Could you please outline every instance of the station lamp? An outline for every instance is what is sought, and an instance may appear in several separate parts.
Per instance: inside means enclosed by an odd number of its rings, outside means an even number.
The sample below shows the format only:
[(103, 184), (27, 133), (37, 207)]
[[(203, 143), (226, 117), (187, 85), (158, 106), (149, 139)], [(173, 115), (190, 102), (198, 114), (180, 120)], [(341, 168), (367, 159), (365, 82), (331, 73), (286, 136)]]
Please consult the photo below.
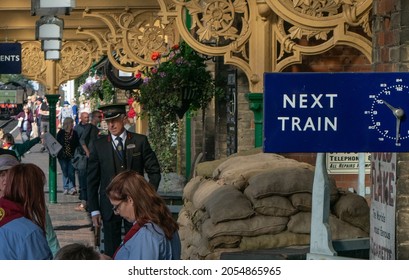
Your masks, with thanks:
[(61, 41), (63, 36), (64, 21), (56, 16), (59, 15), (69, 15), (71, 11), (75, 6), (76, 2), (75, 0), (31, 0), (31, 13), (33, 16), (38, 15), (42, 17), (36, 21), (36, 40), (41, 40), (42, 51), (44, 51), (46, 60), (60, 60)]
[(35, 16), (35, 15), (39, 16), (50, 15), (69, 15), (71, 11), (76, 5), (76, 0), (31, 0), (31, 15)]
[(38, 20), (36, 22), (36, 34), (35, 36), (36, 40), (41, 40), (42, 44), (42, 50), (44, 51), (46, 60), (59, 60), (60, 58), (61, 42), (63, 35), (64, 21), (56, 16), (52, 16), (46, 15), (48, 16), (43, 16)]

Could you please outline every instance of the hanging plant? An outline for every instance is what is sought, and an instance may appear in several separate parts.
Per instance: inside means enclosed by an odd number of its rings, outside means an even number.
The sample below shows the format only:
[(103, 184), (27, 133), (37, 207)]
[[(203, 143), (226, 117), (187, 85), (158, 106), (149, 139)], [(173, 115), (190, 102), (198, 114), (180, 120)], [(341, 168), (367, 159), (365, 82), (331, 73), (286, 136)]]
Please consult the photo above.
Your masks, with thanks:
[(178, 119), (181, 120), (188, 109), (193, 112), (205, 108), (215, 95), (215, 89), (214, 80), (203, 58), (184, 42), (179, 45), (175, 45), (166, 53), (161, 54), (157, 52), (151, 53), (151, 59), (156, 63), (154, 67), (146, 68), (145, 72), (138, 72), (135, 77), (143, 79), (143, 83), (135, 95), (135, 100), (140, 103), (143, 110), (140, 117), (148, 117), (150, 141), (161, 163), (161, 169), (164, 174), (172, 172), (176, 172), (178, 143), (179, 124)]
[(201, 108), (206, 108), (208, 104), (214, 96), (215, 92), (214, 80), (210, 72), (206, 68), (205, 59), (198, 54), (189, 46), (184, 41), (180, 45), (176, 45), (171, 48), (169, 52), (162, 54), (154, 51), (151, 55), (151, 59), (156, 62), (155, 66), (150, 68), (144, 73), (138, 73), (136, 77), (143, 77), (144, 82), (140, 87), (139, 92), (136, 97), (137, 101), (141, 104), (144, 111), (151, 116), (155, 115), (163, 120), (168, 120), (168, 122), (176, 121), (178, 116), (181, 120), (187, 110), (195, 111)]
[(104, 79), (94, 78), (96, 77), (92, 78), (88, 78), (86, 82), (81, 86), (82, 91), (81, 94), (85, 96), (86, 99), (92, 99), (103, 101), (106, 103), (109, 103), (113, 101), (113, 98), (115, 94), (115, 91), (111, 83), (108, 79), (102, 78)]

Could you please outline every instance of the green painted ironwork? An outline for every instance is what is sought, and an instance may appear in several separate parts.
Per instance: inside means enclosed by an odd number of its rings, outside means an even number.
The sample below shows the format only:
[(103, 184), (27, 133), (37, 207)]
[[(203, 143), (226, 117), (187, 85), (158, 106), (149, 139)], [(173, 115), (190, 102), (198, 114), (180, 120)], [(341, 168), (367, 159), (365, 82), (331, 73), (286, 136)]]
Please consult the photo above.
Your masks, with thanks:
[(249, 109), (253, 111), (254, 115), (255, 131), (255, 147), (261, 147), (263, 143), (263, 94), (261, 93), (247, 93), (245, 96), (247, 100), (248, 102), (249, 100)]
[[(54, 204), (57, 203), (57, 159), (50, 155), (49, 158), (49, 202)], [(47, 99), (49, 107), (49, 133), (54, 137), (56, 137), (56, 104), (59, 99), (60, 95), (56, 94), (49, 94), (45, 95)]]

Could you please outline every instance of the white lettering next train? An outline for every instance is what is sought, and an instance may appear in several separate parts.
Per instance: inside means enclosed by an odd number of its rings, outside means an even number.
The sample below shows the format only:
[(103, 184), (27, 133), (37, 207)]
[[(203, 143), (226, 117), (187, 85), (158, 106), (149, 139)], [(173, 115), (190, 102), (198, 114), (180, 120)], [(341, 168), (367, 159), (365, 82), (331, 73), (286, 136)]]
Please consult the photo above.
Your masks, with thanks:
[(337, 117), (318, 117), (314, 118), (310, 117), (306, 118), (306, 120), (302, 120), (298, 117), (277, 117), (278, 120), (281, 121), (281, 130), (286, 131), (290, 130), (291, 131), (337, 131)]

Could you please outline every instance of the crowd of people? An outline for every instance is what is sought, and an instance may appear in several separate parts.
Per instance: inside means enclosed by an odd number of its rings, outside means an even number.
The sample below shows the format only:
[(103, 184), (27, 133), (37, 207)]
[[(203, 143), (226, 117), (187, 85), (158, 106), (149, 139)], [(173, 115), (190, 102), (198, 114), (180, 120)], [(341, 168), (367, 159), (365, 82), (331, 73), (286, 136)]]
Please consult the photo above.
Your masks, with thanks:
[[(90, 216), (95, 229), (103, 228), (104, 236), (104, 252), (98, 252), (91, 245), (75, 242), (60, 248), (47, 208), (44, 196), (44, 187), (47, 181), (44, 173), (36, 164), (24, 163), (23, 156), (34, 145), (43, 142), (41, 136), (49, 130), (48, 105), (44, 98), (35, 98), (25, 105), (25, 110), (18, 117), (21, 137), (23, 143), (16, 143), (13, 139), (9, 141), (9, 132), (0, 137), (3, 149), (0, 149), (0, 259), (47, 259), (66, 260), (70, 259), (159, 260), (169, 260), (180, 259), (181, 247), (178, 232), (178, 226), (164, 200), (157, 192), (161, 177), (160, 164), (145, 135), (128, 131), (125, 127), (127, 123), (126, 104), (105, 105), (92, 112), (79, 112), (78, 123), (71, 111), (60, 118), (61, 126), (56, 136), (61, 148), (57, 156), (62, 174), (62, 190), (64, 195), (75, 195), (79, 192), (80, 204), (72, 210), (87, 212)], [(99, 127), (103, 117), (109, 132), (101, 135)], [(72, 108), (67, 101), (63, 107)]]

